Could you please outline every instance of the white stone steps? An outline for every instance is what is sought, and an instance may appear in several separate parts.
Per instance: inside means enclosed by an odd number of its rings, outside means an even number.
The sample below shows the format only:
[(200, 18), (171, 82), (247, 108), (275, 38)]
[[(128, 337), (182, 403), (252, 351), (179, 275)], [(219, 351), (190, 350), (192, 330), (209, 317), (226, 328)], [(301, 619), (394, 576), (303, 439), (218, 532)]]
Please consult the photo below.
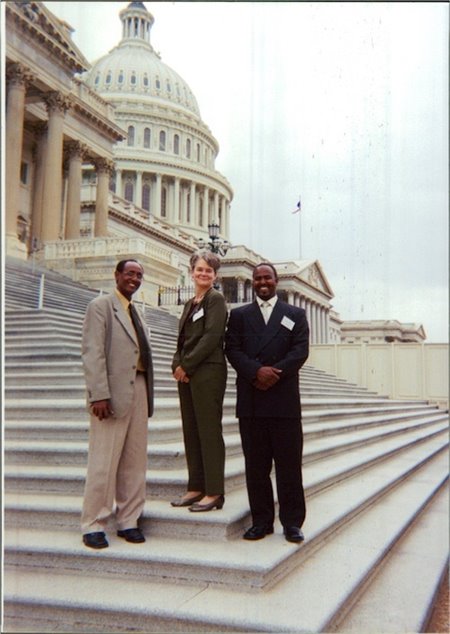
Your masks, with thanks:
[(436, 419), (448, 419), (448, 413), (441, 410), (433, 406), (430, 405), (421, 407), (395, 411), (391, 413), (380, 415), (380, 411), (370, 412), (366, 415), (349, 417), (343, 416), (342, 418), (334, 417), (325, 417), (324, 420), (317, 422), (314, 417), (314, 422), (303, 416), (303, 431), (305, 436), (309, 439), (316, 438), (320, 438), (326, 435), (334, 435), (351, 430), (355, 430), (361, 428), (367, 429), (372, 427), (378, 428), (393, 422), (401, 422), (412, 421), (422, 417), (427, 420)]
[[(48, 398), (30, 399), (7, 398), (5, 401), (5, 412), (8, 419), (16, 419), (25, 418), (29, 421), (47, 419), (55, 421), (62, 418), (72, 420), (79, 419), (83, 419), (88, 417), (85, 398)], [(175, 394), (172, 396), (160, 396), (156, 393), (155, 400), (155, 410), (159, 419), (179, 417), (179, 399)], [(235, 399), (225, 397), (223, 410), (226, 415), (231, 415), (235, 409)]]
[[(83, 442), (67, 439), (63, 441), (44, 439), (35, 440), (27, 439), (5, 440), (5, 464), (86, 465), (88, 444), (87, 437)], [(395, 434), (405, 434), (405, 421), (392, 421), (384, 424), (382, 431), (374, 430), (371, 425), (368, 429), (363, 426), (356, 429), (350, 428), (336, 436), (328, 434), (325, 438), (310, 438), (307, 429), (304, 434), (303, 464), (307, 464), (323, 457), (365, 444), (382, 440)], [(176, 441), (154, 443), (150, 442), (148, 449), (148, 467), (154, 469), (165, 469), (182, 468), (186, 463), (184, 446), (181, 439)], [(447, 425), (448, 417), (444, 412), (438, 413), (436, 417), (425, 416), (410, 422), (407, 432), (425, 427), (439, 430)], [(239, 433), (224, 434), (227, 458), (241, 454), (241, 442)]]
[[(4, 403), (7, 419), (19, 419), (25, 417), (29, 420), (40, 420), (48, 418), (55, 420), (61, 417), (72, 419), (82, 418), (86, 416), (86, 403), (84, 398), (66, 398), (62, 399), (50, 398), (30, 399), (6, 398)], [(398, 405), (401, 401), (366, 398), (342, 398), (331, 401), (321, 398), (312, 398), (304, 397), (301, 402), (304, 410), (315, 408), (327, 408), (328, 412), (343, 407), (352, 410), (358, 415), (360, 405), (379, 405), (380, 409), (387, 410)], [(160, 397), (156, 394), (155, 405), (155, 411), (160, 419), (179, 415), (179, 402), (177, 397)], [(235, 411), (235, 397), (226, 395), (224, 401), (224, 413), (230, 413)], [(423, 405), (425, 401), (416, 401), (414, 405)]]
[[(4, 444), (5, 454), (5, 464), (81, 465), (87, 465), (88, 439), (86, 434), (86, 439), (82, 441), (68, 439), (63, 442), (56, 440), (32, 440), (22, 439), (10, 440), (6, 439)], [(154, 469), (164, 469), (183, 468), (186, 464), (185, 451), (182, 439), (170, 442), (149, 443), (148, 450), (148, 467)], [(224, 439), (227, 457), (242, 454), (240, 435), (236, 433), (224, 434)]]
[[(418, 446), (427, 454), (429, 445), (433, 451), (448, 444), (447, 427), (446, 422), (423, 429), (412, 430), (398, 436), (390, 436), (377, 442), (347, 447), (347, 451), (335, 452), (331, 441), (327, 452), (325, 448), (313, 461), (308, 461), (308, 448), (305, 446), (303, 476), (305, 490), (311, 493), (327, 488), (336, 481), (340, 481), (364, 470), (374, 464)], [(4, 470), (5, 487), (10, 491), (37, 491), (45, 490), (60, 494), (82, 494), (86, 469), (82, 465), (6, 464)], [(147, 472), (147, 495), (154, 497), (169, 499), (184, 491), (187, 475), (185, 467), (164, 469), (154, 469), (151, 465)], [(244, 485), (244, 458), (238, 454), (227, 458), (225, 466), (226, 490), (229, 491)]]
[(363, 446), (365, 447), (372, 443), (379, 443), (399, 435), (404, 436), (415, 431), (425, 430), (429, 433), (437, 433), (448, 428), (448, 418), (444, 412), (438, 419), (430, 419), (426, 417), (414, 421), (410, 421), (406, 429), (404, 421), (396, 422), (386, 423), (381, 431), (379, 430), (361, 428), (354, 430), (350, 430), (343, 432), (337, 436), (328, 436), (325, 438), (307, 439), (303, 457), (303, 465), (321, 458)]
[(443, 575), (448, 573), (449, 498), (445, 485), (430, 503), (425, 512), (420, 514), (409, 529), (374, 571), (368, 585), (361, 588), (349, 602), (345, 610), (340, 610), (330, 625), (329, 631), (359, 634), (363, 632), (369, 634), (376, 634), (380, 632), (393, 634), (430, 631), (427, 627), (430, 616), (430, 608), (433, 604), (439, 585), (440, 578), (435, 571), (442, 570)]
[[(343, 502), (349, 500), (349, 494), (336, 497), (336, 491), (331, 489), (310, 501), (308, 518), (305, 528), (307, 541), (300, 546), (288, 544), (278, 532), (259, 542), (251, 543), (239, 540), (225, 542), (183, 541), (149, 536), (145, 545), (129, 545), (112, 535), (110, 548), (99, 553), (83, 548), (70, 532), (64, 531), (45, 532), (22, 529), (5, 533), (5, 564), (15, 560), (21, 569), (21, 583), (4, 587), (7, 604), (18, 605), (45, 604), (49, 615), (56, 593), (40, 592), (41, 584), (30, 585), (26, 579), (36, 580), (36, 571), (58, 563), (59, 569), (56, 596), (60, 606), (73, 603), (74, 571), (83, 571), (83, 583), (109, 572), (126, 584), (100, 584), (105, 595), (106, 586), (114, 595), (116, 601), (102, 600), (103, 631), (111, 631), (107, 607), (120, 608), (120, 614), (141, 615), (143, 631), (154, 631), (151, 621), (155, 615), (150, 601), (145, 602), (137, 587), (145, 588), (164, 574), (169, 604), (159, 603), (158, 617), (165, 606), (167, 623), (182, 618), (184, 626), (209, 626), (209, 631), (219, 631), (228, 626), (236, 631), (279, 632), (329, 631), (326, 626), (370, 576), (371, 571), (402, 536), (445, 481), (448, 466), (446, 456), (441, 456), (409, 474), (397, 474), (398, 485), (376, 490), (375, 478), (371, 476), (365, 484), (371, 489), (362, 514), (359, 507), (337, 527), (332, 515), (341, 515)], [(191, 587), (204, 588), (195, 610), (189, 599), (181, 605), (174, 604), (170, 581), (181, 581)], [(90, 599), (85, 594), (77, 604), (79, 609), (99, 609), (91, 603), (97, 592)], [(134, 600), (127, 596), (127, 606), (123, 605), (122, 585), (134, 588)], [(263, 592), (242, 596), (250, 587), (268, 588)], [(352, 492), (364, 490), (362, 485), (355, 485)], [(321, 528), (314, 529), (314, 521), (321, 523)], [(332, 533), (334, 539), (324, 539)]]
[[(51, 441), (64, 441), (68, 439), (88, 442), (89, 417), (87, 413), (83, 418), (70, 420), (67, 417), (53, 420), (39, 419), (33, 421), (28, 418), (27, 420), (8, 419), (5, 425), (5, 438), (12, 440), (21, 440), (25, 438), (31, 440), (47, 439)], [(161, 418), (157, 413), (149, 421), (148, 427), (149, 433), (149, 440), (151, 444), (171, 442), (180, 442), (182, 438), (181, 418), (178, 410), (173, 417)], [(233, 412), (223, 415), (222, 422), (224, 435), (237, 432), (238, 422)]]

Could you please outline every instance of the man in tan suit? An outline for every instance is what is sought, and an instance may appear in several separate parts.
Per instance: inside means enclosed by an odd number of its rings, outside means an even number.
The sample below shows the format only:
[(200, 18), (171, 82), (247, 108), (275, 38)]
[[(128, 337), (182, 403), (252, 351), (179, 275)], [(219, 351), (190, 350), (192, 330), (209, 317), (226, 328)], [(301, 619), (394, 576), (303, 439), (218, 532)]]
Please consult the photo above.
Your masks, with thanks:
[(84, 545), (97, 549), (104, 548), (109, 545), (104, 532), (105, 526), (113, 511), (114, 499), (116, 504), (117, 535), (132, 543), (141, 543), (146, 540), (137, 524), (144, 507), (146, 486), (148, 418), (153, 414), (153, 372), (150, 346), (146, 327), (131, 301), (132, 296), (139, 288), (143, 279), (143, 267), (135, 260), (128, 259), (118, 262), (115, 272), (116, 288), (113, 293), (97, 297), (89, 304), (83, 325), (82, 358), (87, 390), (87, 395), (91, 418), (90, 423), (88, 466), (81, 522)]

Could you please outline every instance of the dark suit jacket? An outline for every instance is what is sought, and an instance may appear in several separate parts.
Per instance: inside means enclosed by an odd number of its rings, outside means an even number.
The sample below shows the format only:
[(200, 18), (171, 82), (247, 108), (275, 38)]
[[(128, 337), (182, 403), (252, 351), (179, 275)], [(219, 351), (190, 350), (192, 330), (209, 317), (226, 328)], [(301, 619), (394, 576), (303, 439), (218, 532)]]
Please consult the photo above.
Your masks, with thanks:
[(201, 363), (206, 363), (226, 365), (226, 362), (223, 349), (224, 335), (227, 317), (227, 312), (225, 300), (222, 294), (212, 287), (206, 294), (196, 309), (195, 314), (188, 318), (193, 306), (193, 299), (189, 300), (185, 306), (179, 324), (179, 330), (180, 336), (183, 331), (184, 341), (182, 345), (179, 337), (177, 350), (174, 356), (172, 364), (172, 371), (179, 365), (184, 369), (188, 376), (192, 376)]
[[(91, 301), (87, 309), (83, 325), (82, 358), (87, 390), (88, 404), (94, 401), (110, 399), (116, 417), (124, 417), (130, 409), (133, 401), (134, 384), (139, 347), (135, 330), (117, 295), (113, 293), (106, 295), (102, 295)], [(149, 417), (153, 412), (153, 370), (151, 364), (147, 372), (147, 388)], [(141, 318), (141, 323), (144, 330), (148, 334), (148, 328)]]
[[(279, 299), (274, 307), (269, 321), (266, 326), (257, 301), (231, 311), (225, 338), (225, 349), (227, 358), (237, 373), (237, 402), (236, 413), (237, 417), (270, 417), (295, 418), (301, 416), (300, 403), (299, 380), (298, 372), (307, 359), (309, 351), (309, 329), (304, 310), (286, 303)], [(259, 390), (252, 385), (258, 369), (263, 366), (272, 366), (282, 370), (281, 378), (277, 383), (266, 391)]]

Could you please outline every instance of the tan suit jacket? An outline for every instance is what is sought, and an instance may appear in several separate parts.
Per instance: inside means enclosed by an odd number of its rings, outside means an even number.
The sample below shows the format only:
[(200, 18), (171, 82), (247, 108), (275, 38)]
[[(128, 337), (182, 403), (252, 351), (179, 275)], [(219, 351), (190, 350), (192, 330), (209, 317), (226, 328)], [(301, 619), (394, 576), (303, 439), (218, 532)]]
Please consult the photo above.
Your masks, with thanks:
[[(120, 418), (129, 413), (132, 403), (139, 351), (136, 333), (130, 319), (116, 294), (100, 295), (89, 304), (83, 325), (82, 358), (87, 390), (88, 407), (94, 401), (110, 399), (115, 417)], [(153, 415), (153, 371), (151, 366), (147, 372), (148, 415)], [(148, 328), (141, 318), (144, 331), (148, 334)]]

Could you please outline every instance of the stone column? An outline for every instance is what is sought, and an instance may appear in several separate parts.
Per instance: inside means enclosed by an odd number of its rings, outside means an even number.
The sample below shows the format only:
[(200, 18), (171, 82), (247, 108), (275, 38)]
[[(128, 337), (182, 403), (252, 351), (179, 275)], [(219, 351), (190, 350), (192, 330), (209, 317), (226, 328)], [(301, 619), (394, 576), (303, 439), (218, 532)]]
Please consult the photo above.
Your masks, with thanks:
[(205, 228), (210, 223), (209, 210), (209, 188), (205, 186), (204, 188), (203, 197), (203, 223), (202, 227)]
[(330, 340), (330, 313), (329, 308), (326, 308), (325, 313), (325, 343), (328, 343)]
[(196, 186), (195, 182), (191, 181), (190, 188), (190, 195), (189, 200), (190, 210), (189, 208), (190, 221), (194, 226), (198, 226), (198, 219), (196, 216)]
[(219, 223), (220, 218), (219, 213), (219, 195), (218, 191), (214, 191), (213, 200), (213, 221), (219, 224), (219, 231), (220, 235), (223, 235), (222, 227), (220, 221)]
[(42, 210), (43, 185), (44, 181), (44, 170), (47, 136), (47, 125), (45, 121), (34, 125), (33, 127), (36, 137), (35, 147), (33, 149), (33, 153), (35, 168), (34, 186), (33, 195), (31, 223), (31, 242), (30, 247), (32, 251), (40, 250), (41, 244)]
[(20, 197), (20, 174), (22, 157), (23, 135), (26, 87), (31, 78), (30, 72), (22, 65), (17, 63), (8, 67), (6, 72), (8, 88), (6, 111), (5, 147), (7, 151), (5, 158), (5, 200), (6, 204), (5, 215), (5, 231), (7, 240), (12, 242), (9, 246), (23, 250), (26, 246), (19, 246), (17, 227), (17, 221), (19, 213)]
[(136, 206), (142, 208), (142, 179), (143, 173), (141, 170), (137, 171), (136, 172), (136, 185), (135, 202)]
[(41, 238), (43, 242), (57, 240), (60, 236), (62, 194), (63, 126), (65, 113), (70, 103), (68, 98), (58, 92), (52, 92), (44, 96), (49, 117), (48, 121), (47, 148), (44, 169), (43, 210)]
[(161, 218), (161, 203), (162, 181), (162, 174), (156, 174), (156, 185), (154, 189), (154, 206), (153, 204), (154, 216)]
[(244, 281), (242, 278), (238, 278), (237, 281), (237, 302), (239, 303), (243, 303), (244, 301)]
[(65, 151), (69, 165), (68, 172), (68, 182), (67, 203), (65, 229), (65, 240), (78, 239), (80, 236), (80, 218), (81, 196), (82, 174), (82, 165), (84, 157), (87, 151), (87, 147), (78, 141), (74, 141), (67, 144)]
[(180, 215), (180, 178), (176, 176), (174, 180), (173, 193), (173, 208), (169, 210), (170, 215), (169, 216), (169, 221), (173, 224), (178, 224)]
[(188, 210), (188, 200), (189, 192), (188, 188), (186, 184), (182, 185), (180, 182), (181, 192), (181, 202), (179, 212), (179, 216), (175, 223), (180, 224), (185, 224), (186, 222)]
[(306, 313), (310, 331), (310, 340), (312, 344), (313, 342), (313, 328), (314, 326), (312, 320), (312, 316), (311, 301), (308, 299), (306, 299)]
[(288, 291), (287, 296), (288, 300), (288, 304), (293, 305), (294, 305), (294, 294), (292, 290)]
[(95, 212), (94, 237), (108, 237), (108, 230), (107, 226), (108, 222), (108, 202), (109, 180), (114, 167), (113, 162), (104, 158), (100, 158), (93, 161), (97, 171), (97, 186)]
[(122, 170), (120, 169), (116, 169), (115, 172), (116, 176), (115, 181), (116, 186), (115, 188), (115, 192), (119, 197), (123, 197), (122, 178)]

